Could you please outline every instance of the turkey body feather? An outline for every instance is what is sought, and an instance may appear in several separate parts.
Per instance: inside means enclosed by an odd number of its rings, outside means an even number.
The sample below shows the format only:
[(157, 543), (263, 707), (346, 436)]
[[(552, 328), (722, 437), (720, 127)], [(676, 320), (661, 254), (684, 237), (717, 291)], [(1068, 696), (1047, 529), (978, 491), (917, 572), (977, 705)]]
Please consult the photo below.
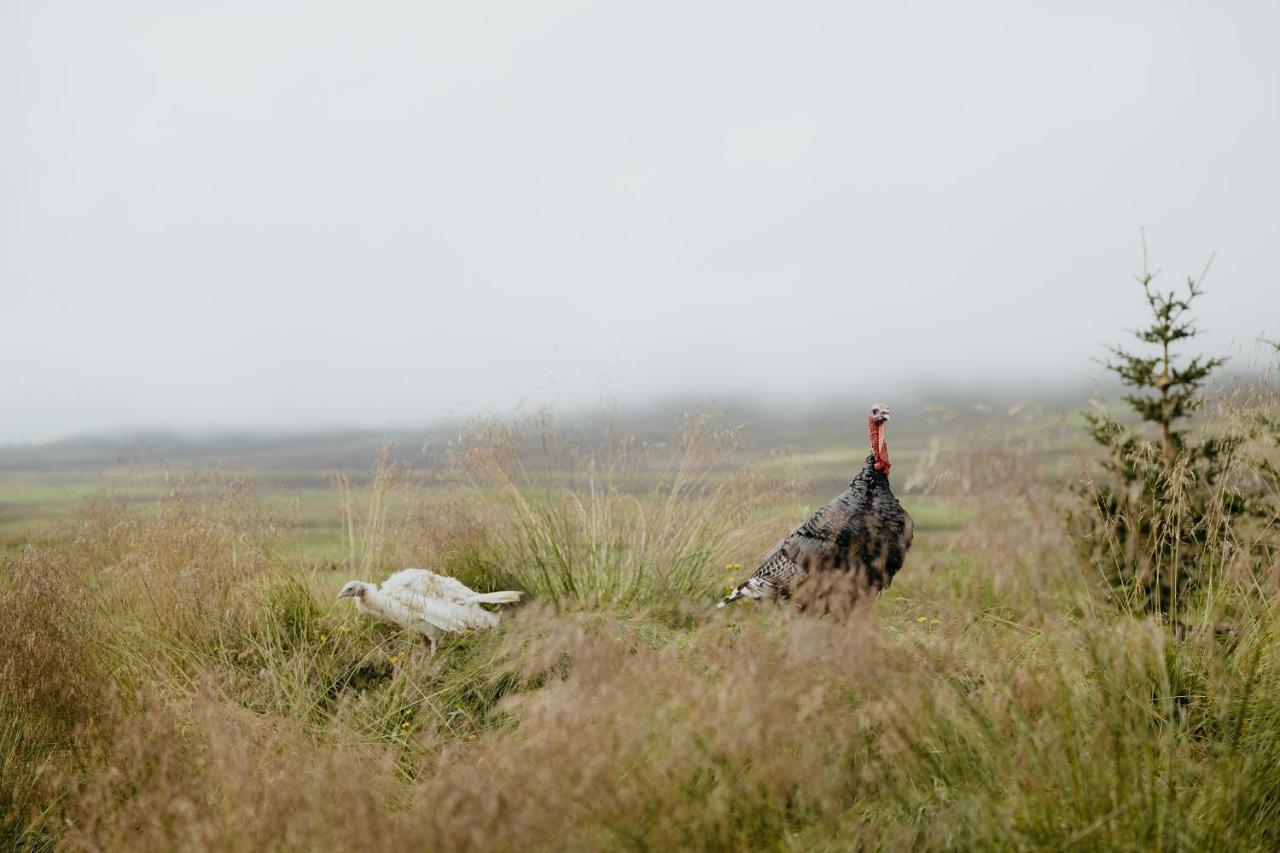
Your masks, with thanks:
[(750, 578), (736, 588), (721, 602), (720, 607), (741, 598), (787, 598), (797, 584), (810, 577), (841, 578), (863, 589), (879, 591), (889, 586), (902, 565), (913, 538), (913, 521), (891, 491), (887, 474), (876, 467), (877, 458), (874, 454), (867, 457), (865, 465), (841, 494), (822, 507), (768, 552)]

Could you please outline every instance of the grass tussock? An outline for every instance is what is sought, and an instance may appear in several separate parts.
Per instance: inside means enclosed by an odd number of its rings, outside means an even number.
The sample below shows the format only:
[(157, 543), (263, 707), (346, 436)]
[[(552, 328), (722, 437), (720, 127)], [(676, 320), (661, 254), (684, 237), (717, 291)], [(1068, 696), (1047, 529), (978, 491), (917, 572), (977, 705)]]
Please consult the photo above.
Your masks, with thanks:
[(526, 590), (546, 601), (584, 606), (647, 606), (705, 600), (722, 590), (726, 558), (756, 542), (768, 509), (785, 500), (794, 484), (754, 467), (736, 465), (743, 451), (735, 431), (719, 427), (708, 413), (687, 418), (678, 428), (672, 442), (652, 445), (608, 435), (597, 445), (587, 446), (557, 432), (544, 417), (523, 425), (485, 424), (467, 435), (453, 448), (451, 472), (455, 486), (468, 497), (478, 517), (484, 519), (484, 537), (458, 567), (481, 582)]
[[(812, 618), (769, 606), (713, 610), (730, 562), (746, 563), (804, 513), (793, 486), (708, 420), (691, 420), (667, 446), (570, 440), (549, 430), (491, 426), (452, 447), (448, 467), (429, 472), (379, 470), (367, 483), (340, 480), (343, 566), (331, 569), (291, 548), (292, 528), (243, 485), (215, 477), (185, 483), (151, 505), (90, 507), (62, 538), (3, 559), (0, 578), (12, 618), (0, 630), (0, 846), (78, 850), (447, 849), (716, 849), (1271, 850), (1280, 842), (1280, 643), (1275, 592), (1224, 572), (1184, 630), (1108, 603), (1107, 586), (1080, 569), (1064, 520), (1064, 494), (1015, 442), (934, 449), (911, 476), (904, 503), (956, 508), (943, 524), (921, 523), (907, 567), (881, 600), (844, 618)], [(434, 658), (412, 637), (362, 619), (332, 596), (348, 573), (374, 578), (410, 562), (447, 570), (482, 588), (522, 588), (530, 597), (493, 631), (451, 639)]]

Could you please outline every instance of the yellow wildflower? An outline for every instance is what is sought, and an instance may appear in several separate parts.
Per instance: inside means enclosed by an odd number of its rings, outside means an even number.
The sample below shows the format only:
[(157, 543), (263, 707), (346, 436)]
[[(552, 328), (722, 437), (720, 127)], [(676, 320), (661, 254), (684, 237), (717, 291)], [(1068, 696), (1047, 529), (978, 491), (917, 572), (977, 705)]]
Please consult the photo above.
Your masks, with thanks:
[(401, 724), (401, 730), (405, 730), (409, 729), (411, 724), (407, 721), (406, 721)]
[(398, 655), (391, 655), (389, 659), (392, 665), (398, 664), (399, 657)]
[(926, 616), (920, 615), (922, 616), (918, 616), (916, 621), (921, 624), (925, 624), (927, 620)]

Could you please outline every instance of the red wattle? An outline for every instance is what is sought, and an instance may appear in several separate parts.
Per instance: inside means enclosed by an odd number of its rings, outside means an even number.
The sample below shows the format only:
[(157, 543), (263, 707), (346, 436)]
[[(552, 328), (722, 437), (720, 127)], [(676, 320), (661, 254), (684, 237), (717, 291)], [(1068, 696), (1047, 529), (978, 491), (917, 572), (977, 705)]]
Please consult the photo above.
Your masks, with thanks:
[(890, 468), (888, 454), (887, 443), (884, 438), (884, 423), (868, 418), (868, 431), (872, 452), (876, 459), (874, 468), (887, 474)]

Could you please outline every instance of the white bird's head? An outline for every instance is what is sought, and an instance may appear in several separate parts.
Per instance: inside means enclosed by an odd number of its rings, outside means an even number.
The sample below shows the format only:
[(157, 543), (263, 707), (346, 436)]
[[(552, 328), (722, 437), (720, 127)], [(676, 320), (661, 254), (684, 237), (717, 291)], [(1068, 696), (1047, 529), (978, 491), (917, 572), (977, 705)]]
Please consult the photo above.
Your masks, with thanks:
[(338, 598), (352, 597), (363, 599), (367, 593), (371, 588), (371, 584), (356, 580), (352, 580), (345, 584), (339, 593)]

